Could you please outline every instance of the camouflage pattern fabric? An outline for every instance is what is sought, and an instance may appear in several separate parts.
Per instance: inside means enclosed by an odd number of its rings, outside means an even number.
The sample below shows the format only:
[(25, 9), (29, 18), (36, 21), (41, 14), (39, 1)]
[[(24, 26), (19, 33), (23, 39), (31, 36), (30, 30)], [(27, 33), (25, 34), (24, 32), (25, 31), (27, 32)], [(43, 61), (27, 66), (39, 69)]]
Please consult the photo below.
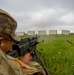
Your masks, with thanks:
[[(17, 75), (23, 75), (22, 67), (19, 63), (18, 61), (17, 61), (12, 57), (8, 55), (7, 54), (7, 58), (11, 66), (14, 70)], [(25, 74), (24, 73), (24, 75), (25, 75)]]
[(13, 40), (16, 41), (20, 41), (20, 37), (18, 37), (15, 33), (16, 27), (17, 29), (17, 21), (16, 23), (15, 18), (14, 20), (12, 16), (11, 18), (11, 15), (5, 11), (1, 9), (0, 10), (0, 33), (10, 35)]
[(46, 75), (42, 67), (39, 63), (35, 62), (31, 61), (33, 62), (28, 62), (30, 63), (26, 64), (34, 68), (34, 70), (31, 70), (23, 68), (23, 73), (26, 75)]
[(13, 70), (9, 63), (7, 59), (5, 53), (4, 55), (3, 51), (0, 50), (0, 75), (17, 75), (14, 70), (14, 68)]

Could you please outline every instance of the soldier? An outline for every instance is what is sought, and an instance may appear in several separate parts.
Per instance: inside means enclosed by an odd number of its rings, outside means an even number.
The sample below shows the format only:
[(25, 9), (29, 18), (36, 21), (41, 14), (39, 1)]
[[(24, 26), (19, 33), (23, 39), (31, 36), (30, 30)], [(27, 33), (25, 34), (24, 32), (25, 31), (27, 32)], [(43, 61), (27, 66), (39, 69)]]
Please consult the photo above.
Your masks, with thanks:
[(14, 58), (5, 54), (7, 52), (12, 48), (12, 44), (16, 41), (20, 41), (20, 39), (15, 33), (15, 31), (17, 27), (17, 22), (12, 18), (10, 14), (5, 11), (1, 9), (0, 10), (0, 75), (44, 75), (42, 71), (41, 72), (42, 68), (39, 64), (34, 62), (29, 62), (32, 61), (32, 56), (29, 61), (29, 55), (31, 55), (31, 52), (29, 52), (25, 55), (26, 57), (26, 61), (25, 59), (26, 62), (21, 61), (24, 59), (21, 55), (20, 60), (16, 58)]
[[(20, 64), (13, 58), (8, 56), (8, 58), (5, 53), (11, 49), (12, 47), (12, 43), (13, 45), (14, 41), (20, 41), (20, 39), (15, 33), (15, 31), (17, 27), (17, 22), (12, 18), (10, 14), (5, 11), (1, 9), (0, 10), (0, 75), (23, 75), (23, 73), (21, 69), (22, 68)], [(11, 67), (14, 66), (16, 67)]]

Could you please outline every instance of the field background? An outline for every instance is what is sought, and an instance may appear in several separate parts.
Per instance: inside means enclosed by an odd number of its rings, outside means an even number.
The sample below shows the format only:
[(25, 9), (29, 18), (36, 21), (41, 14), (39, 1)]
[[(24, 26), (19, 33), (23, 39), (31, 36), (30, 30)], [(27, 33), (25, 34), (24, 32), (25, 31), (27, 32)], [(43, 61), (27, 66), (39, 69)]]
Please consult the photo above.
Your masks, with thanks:
[[(45, 36), (40, 36), (39, 41), (42, 40), (44, 40), (44, 42), (39, 44), (38, 46), (37, 44), (37, 51), (38, 49), (41, 53), (41, 56), (45, 62), (46, 63), (46, 67), (48, 70), (50, 74), (51, 75), (74, 75), (74, 35), (47, 35)], [(29, 37), (33, 37), (31, 36), (25, 36), (22, 38)]]

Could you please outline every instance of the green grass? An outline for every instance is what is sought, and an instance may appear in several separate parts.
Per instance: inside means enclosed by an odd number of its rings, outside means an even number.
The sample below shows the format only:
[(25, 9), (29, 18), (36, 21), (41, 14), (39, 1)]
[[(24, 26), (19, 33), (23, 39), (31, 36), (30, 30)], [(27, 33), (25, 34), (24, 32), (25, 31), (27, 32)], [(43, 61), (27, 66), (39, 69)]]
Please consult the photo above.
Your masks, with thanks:
[(46, 63), (46, 67), (48, 70), (50, 74), (51, 75), (74, 75), (74, 35), (65, 36), (63, 35), (54, 35), (50, 36), (49, 35), (45, 36), (41, 36), (39, 39), (40, 42), (40, 40), (44, 40), (44, 42), (39, 44), (38, 46), (37, 44), (37, 51), (38, 49), (41, 53), (41, 55), (43, 59)]
[[(45, 62), (46, 62), (46, 66), (50, 73), (50, 75), (74, 75), (74, 36), (73, 35), (71, 36), (72, 35), (68, 36), (57, 35), (55, 36), (41, 36), (40, 40), (41, 39), (44, 39), (45, 41), (46, 42), (42, 43), (36, 47), (38, 48), (36, 49), (40, 50), (40, 51), (42, 54), (42, 56)], [(73, 43), (68, 42), (67, 40), (71, 41)]]

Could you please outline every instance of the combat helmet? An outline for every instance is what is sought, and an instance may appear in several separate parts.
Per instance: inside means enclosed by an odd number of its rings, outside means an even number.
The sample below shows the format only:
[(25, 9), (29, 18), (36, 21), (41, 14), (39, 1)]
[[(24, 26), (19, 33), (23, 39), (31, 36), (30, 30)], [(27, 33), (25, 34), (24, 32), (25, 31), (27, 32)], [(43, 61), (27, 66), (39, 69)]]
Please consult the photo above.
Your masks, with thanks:
[(16, 35), (18, 34), (15, 33), (15, 31), (17, 27), (17, 23), (15, 19), (7, 12), (2, 9), (0, 9), (0, 34), (3, 34), (8, 35), (15, 41), (20, 41), (20, 37)]

